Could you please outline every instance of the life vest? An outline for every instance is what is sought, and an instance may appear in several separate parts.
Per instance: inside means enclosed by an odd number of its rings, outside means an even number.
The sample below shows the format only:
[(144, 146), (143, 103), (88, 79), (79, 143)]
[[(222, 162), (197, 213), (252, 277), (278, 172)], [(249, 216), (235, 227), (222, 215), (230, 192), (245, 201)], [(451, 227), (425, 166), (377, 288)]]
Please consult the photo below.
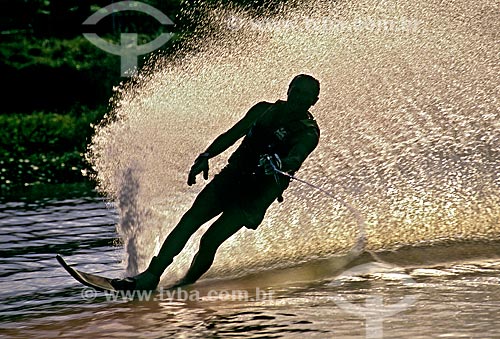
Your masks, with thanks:
[(276, 154), (282, 159), (286, 157), (294, 145), (300, 142), (300, 138), (302, 134), (313, 129), (319, 136), (319, 127), (311, 114), (307, 111), (308, 119), (287, 120), (287, 116), (286, 102), (282, 101), (277, 101), (261, 114), (252, 126), (244, 138), (241, 144), (229, 159), (229, 164), (235, 166), (244, 173), (258, 173), (258, 166), (261, 156), (267, 154)]

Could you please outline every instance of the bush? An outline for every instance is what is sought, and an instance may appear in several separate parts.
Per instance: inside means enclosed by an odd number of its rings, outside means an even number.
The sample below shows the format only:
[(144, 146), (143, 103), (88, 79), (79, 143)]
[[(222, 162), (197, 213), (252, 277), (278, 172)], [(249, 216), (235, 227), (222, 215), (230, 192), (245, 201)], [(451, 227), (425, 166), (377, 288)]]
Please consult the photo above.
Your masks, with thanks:
[(74, 182), (85, 180), (81, 173), (86, 167), (83, 154), (93, 132), (91, 125), (97, 123), (103, 116), (106, 110), (102, 107), (96, 110), (91, 110), (87, 108), (71, 111), (64, 115), (54, 113), (36, 112), (32, 114), (18, 114), (0, 115), (0, 171), (0, 184), (2, 192), (20, 186), (24, 186), (39, 183), (51, 183)]

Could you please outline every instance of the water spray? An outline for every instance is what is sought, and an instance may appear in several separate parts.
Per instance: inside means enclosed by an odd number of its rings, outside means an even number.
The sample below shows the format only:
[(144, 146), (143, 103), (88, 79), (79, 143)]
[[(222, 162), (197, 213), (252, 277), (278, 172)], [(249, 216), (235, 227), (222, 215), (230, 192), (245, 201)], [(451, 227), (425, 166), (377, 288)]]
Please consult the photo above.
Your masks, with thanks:
[(326, 190), (305, 180), (299, 178), (286, 172), (282, 171), (276, 167), (271, 156), (267, 155), (266, 158), (271, 165), (274, 172), (282, 175), (302, 183), (310, 187), (319, 191), (343, 205), (354, 217), (358, 226), (358, 239), (353, 247), (350, 252), (356, 255), (361, 253), (364, 249), (366, 242), (365, 224), (365, 220), (359, 210), (343, 199), (339, 197), (334, 195)]
[[(199, 29), (184, 42), (178, 53), (151, 58), (134, 81), (119, 86), (113, 105), (112, 119), (98, 126), (86, 156), (95, 171), (100, 191), (115, 197), (122, 188), (115, 176), (124, 172), (131, 163), (139, 163), (137, 209), (156, 211), (150, 216), (139, 216), (137, 224), (159, 225), (133, 234), (119, 234), (126, 241), (132, 237), (141, 244), (129, 258), (148, 257), (153, 251), (156, 234), (168, 234), (192, 202), (195, 190), (185, 191), (185, 171), (193, 160), (186, 154), (194, 154), (240, 119), (249, 106), (263, 100), (271, 102), (283, 96), (291, 79), (297, 74), (307, 72), (321, 81), (321, 100), (314, 106), (314, 116), (321, 128), (321, 140), (313, 155), (328, 180), (346, 188), (341, 191), (318, 184), (312, 172), (299, 174), (296, 196), (279, 208), (271, 208), (260, 232), (241, 231), (224, 244), (213, 267), (213, 275), (228, 275), (240, 272), (242, 267), (254, 270), (290, 265), (316, 258), (332, 257), (352, 246), (353, 238), (364, 237), (364, 217), (370, 228), (370, 249), (377, 253), (398, 248), (438, 242), (460, 242), (477, 239), (496, 240), (499, 233), (500, 139), (498, 37), (500, 17), (496, 0), (470, 1), (458, 0), (445, 4), (434, 1), (408, 2), (369, 0), (346, 2), (315, 0), (285, 5), (277, 12), (255, 16), (221, 7), (206, 10)], [(196, 250), (197, 234), (171, 271), (180, 275)], [(302, 188), (309, 189), (322, 191), (305, 204), (299, 195)], [(222, 155), (214, 164), (213, 170), (223, 168), (226, 159)]]

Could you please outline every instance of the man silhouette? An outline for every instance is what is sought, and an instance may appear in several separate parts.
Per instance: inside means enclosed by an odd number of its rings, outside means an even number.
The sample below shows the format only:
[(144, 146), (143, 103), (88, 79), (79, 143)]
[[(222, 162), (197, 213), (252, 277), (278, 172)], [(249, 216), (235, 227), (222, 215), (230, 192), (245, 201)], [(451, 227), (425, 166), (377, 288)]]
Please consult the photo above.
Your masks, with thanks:
[(241, 144), (230, 157), (226, 166), (206, 186), (199, 194), (191, 207), (182, 217), (180, 221), (165, 240), (157, 256), (153, 257), (147, 269), (137, 276), (123, 279), (113, 279), (112, 284), (117, 290), (151, 290), (156, 288), (163, 272), (172, 262), (175, 256), (180, 253), (193, 233), (209, 220), (220, 215), (201, 238), (198, 252), (194, 258), (187, 273), (174, 287), (191, 284), (200, 278), (212, 265), (218, 246), (243, 227), (256, 229), (263, 220), (266, 210), (274, 200), (283, 201), (282, 194), (289, 184), (290, 178), (278, 173), (275, 169), (292, 174), (296, 172), (310, 153), (314, 150), (318, 143), (320, 134), (318, 126), (308, 109), (317, 102), (320, 89), (319, 81), (309, 75), (299, 74), (293, 78), (289, 85), (286, 101), (279, 100), (274, 103), (260, 102), (253, 106), (242, 119), (227, 131), (219, 136), (206, 150), (197, 157), (188, 175), (188, 186), (195, 184), (197, 175), (203, 172), (204, 179), (208, 179), (209, 159), (219, 155), (243, 137)]

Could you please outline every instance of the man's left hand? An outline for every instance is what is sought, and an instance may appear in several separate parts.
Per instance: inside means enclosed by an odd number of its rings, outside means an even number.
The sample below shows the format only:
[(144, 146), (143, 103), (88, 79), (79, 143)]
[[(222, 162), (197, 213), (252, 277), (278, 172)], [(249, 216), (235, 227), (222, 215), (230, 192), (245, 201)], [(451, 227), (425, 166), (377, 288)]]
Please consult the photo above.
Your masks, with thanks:
[(188, 185), (190, 186), (196, 183), (196, 177), (199, 173), (203, 172), (203, 176), (206, 181), (208, 178), (209, 165), (208, 162), (209, 157), (208, 153), (201, 153), (197, 158), (191, 168), (188, 177)]

